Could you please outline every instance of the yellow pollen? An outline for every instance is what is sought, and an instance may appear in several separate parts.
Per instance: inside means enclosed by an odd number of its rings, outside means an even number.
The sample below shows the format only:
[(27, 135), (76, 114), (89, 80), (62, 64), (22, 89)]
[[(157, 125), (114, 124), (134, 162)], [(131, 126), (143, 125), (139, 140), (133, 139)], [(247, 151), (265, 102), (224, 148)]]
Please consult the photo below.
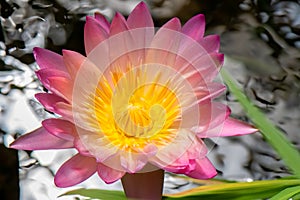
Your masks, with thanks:
[(146, 82), (147, 71), (137, 70), (138, 69), (125, 72), (118, 71), (110, 74), (113, 85), (111, 86), (106, 78), (102, 77), (100, 81), (90, 104), (93, 107), (100, 132), (106, 136), (110, 141), (120, 149), (133, 152), (141, 150), (148, 144), (153, 144), (158, 147), (166, 145), (176, 137), (176, 127), (180, 118), (180, 106), (175, 92), (168, 88), (168, 82), (164, 86), (158, 82), (159, 78), (159, 73), (150, 81)]

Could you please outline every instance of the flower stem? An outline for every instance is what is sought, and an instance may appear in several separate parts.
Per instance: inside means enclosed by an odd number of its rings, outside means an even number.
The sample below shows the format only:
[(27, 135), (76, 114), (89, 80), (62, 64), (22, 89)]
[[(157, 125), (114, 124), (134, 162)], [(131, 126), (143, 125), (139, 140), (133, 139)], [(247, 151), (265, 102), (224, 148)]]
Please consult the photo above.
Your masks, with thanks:
[(127, 173), (122, 179), (122, 184), (127, 198), (136, 200), (140, 199), (147, 200), (159, 200), (162, 198), (162, 194), (164, 178), (164, 171), (160, 169), (158, 170), (157, 170), (145, 173), (139, 173), (129, 174)]

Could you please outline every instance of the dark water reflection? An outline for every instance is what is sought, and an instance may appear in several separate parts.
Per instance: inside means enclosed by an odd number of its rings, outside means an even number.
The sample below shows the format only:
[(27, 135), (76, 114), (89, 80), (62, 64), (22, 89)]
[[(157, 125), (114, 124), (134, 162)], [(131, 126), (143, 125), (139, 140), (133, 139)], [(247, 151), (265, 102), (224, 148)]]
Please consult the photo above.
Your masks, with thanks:
[[(184, 1), (180, 0), (146, 0), (150, 7), (157, 26), (161, 25), (173, 16), (178, 16), (183, 22), (197, 13), (205, 13), (207, 23), (207, 34), (215, 33), (221, 35), (221, 51), (227, 54), (225, 68), (231, 72), (244, 88), (247, 95), (251, 97), (256, 105), (263, 109), (267, 115), (279, 128), (283, 130), (296, 146), (300, 148), (299, 130), (300, 126), (300, 68), (299, 64), (300, 54), (300, 1), (256, 0), (201, 1), (195, 0)], [(104, 13), (110, 20), (117, 10), (127, 15), (139, 1), (79, 0), (68, 1), (58, 0), (54, 1), (42, 0), (10, 0), (1, 2), (0, 65), (0, 128), (1, 142), (6, 145), (18, 135), (39, 126), (41, 120), (50, 116), (34, 98), (34, 93), (43, 89), (33, 73), (37, 68), (32, 55), (32, 49), (36, 46), (47, 48), (60, 53), (62, 48), (74, 50), (83, 53), (83, 33), (84, 17), (95, 12)], [(246, 181), (256, 179), (270, 179), (280, 177), (288, 174), (283, 163), (259, 134), (248, 136), (222, 139), (207, 142), (216, 145), (210, 156), (220, 172), (220, 178), (234, 179)], [(22, 152), (20, 156), (22, 178), (24, 181), (32, 169), (46, 170), (51, 181), (53, 172), (58, 166), (51, 164), (52, 159), (43, 159), (43, 155)], [(182, 190), (191, 186), (187, 183), (178, 180), (171, 176), (167, 175), (166, 180), (166, 191)], [(246, 120), (245, 114), (229, 93), (226, 97), (235, 117)], [(7, 167), (0, 175), (0, 181), (7, 177)], [(8, 192), (0, 183), (0, 191), (1, 195)], [(13, 170), (18, 164), (15, 160), (11, 165)], [(0, 149), (2, 154), (8, 155), (7, 150)], [(49, 192), (47, 198), (55, 199)], [(47, 190), (48, 186), (44, 186), (42, 190)], [(34, 195), (30, 199), (38, 199)], [(22, 182), (23, 187), (27, 182)]]

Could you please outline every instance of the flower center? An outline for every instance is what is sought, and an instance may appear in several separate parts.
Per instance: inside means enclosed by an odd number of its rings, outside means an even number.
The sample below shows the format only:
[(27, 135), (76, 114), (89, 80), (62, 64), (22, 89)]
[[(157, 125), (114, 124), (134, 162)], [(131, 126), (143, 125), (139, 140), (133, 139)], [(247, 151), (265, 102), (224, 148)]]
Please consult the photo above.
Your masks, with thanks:
[(180, 120), (180, 107), (175, 92), (168, 88), (168, 82), (163, 85), (159, 83), (159, 72), (156, 77), (147, 78), (147, 71), (138, 70), (132, 70), (117, 76), (113, 74), (113, 88), (109, 86), (108, 81), (102, 79), (99, 83), (94, 99), (94, 105), (95, 115), (101, 132), (114, 144), (118, 146), (122, 149), (131, 149), (137, 146), (145, 147), (149, 142), (158, 146), (162, 146), (172, 141), (176, 135), (178, 123), (173, 123)]
[[(155, 135), (165, 128), (166, 116), (166, 111), (163, 104), (156, 99), (151, 98), (148, 94), (147, 87), (141, 87), (135, 91), (130, 98), (128, 103), (124, 102), (116, 102), (119, 103), (125, 103), (115, 110), (115, 119), (116, 123), (122, 130), (127, 136), (136, 137), (150, 137)], [(158, 91), (161, 86), (154, 86)]]

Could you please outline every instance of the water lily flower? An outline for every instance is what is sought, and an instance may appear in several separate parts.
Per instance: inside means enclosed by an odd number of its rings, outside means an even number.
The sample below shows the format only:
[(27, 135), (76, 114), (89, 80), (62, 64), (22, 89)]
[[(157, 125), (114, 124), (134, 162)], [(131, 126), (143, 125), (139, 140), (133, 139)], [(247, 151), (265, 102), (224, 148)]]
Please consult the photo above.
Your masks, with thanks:
[(257, 131), (252, 126), (230, 117), (230, 111), (227, 106), (213, 100), (225, 91), (225, 86), (214, 81), (223, 63), (224, 57), (219, 51), (219, 37), (215, 35), (204, 36), (205, 26), (204, 16), (200, 14), (193, 17), (182, 26), (178, 18), (173, 18), (156, 31), (149, 11), (143, 1), (132, 11), (127, 20), (121, 14), (117, 13), (110, 24), (101, 14), (86, 18), (84, 37), (86, 56), (73, 51), (63, 50), (62, 55), (40, 48), (34, 48), (34, 56), (40, 68), (36, 73), (40, 81), (49, 92), (36, 94), (36, 98), (48, 110), (60, 116), (44, 120), (41, 127), (19, 138), (11, 144), (12, 149), (37, 150), (74, 148), (79, 152), (63, 164), (55, 175), (55, 184), (59, 187), (68, 187), (84, 181), (96, 172), (107, 183), (112, 183), (120, 179), (127, 173), (137, 173), (160, 169), (200, 179), (213, 178), (218, 173), (206, 156), (208, 151), (202, 139), (207, 138), (248, 134)]

